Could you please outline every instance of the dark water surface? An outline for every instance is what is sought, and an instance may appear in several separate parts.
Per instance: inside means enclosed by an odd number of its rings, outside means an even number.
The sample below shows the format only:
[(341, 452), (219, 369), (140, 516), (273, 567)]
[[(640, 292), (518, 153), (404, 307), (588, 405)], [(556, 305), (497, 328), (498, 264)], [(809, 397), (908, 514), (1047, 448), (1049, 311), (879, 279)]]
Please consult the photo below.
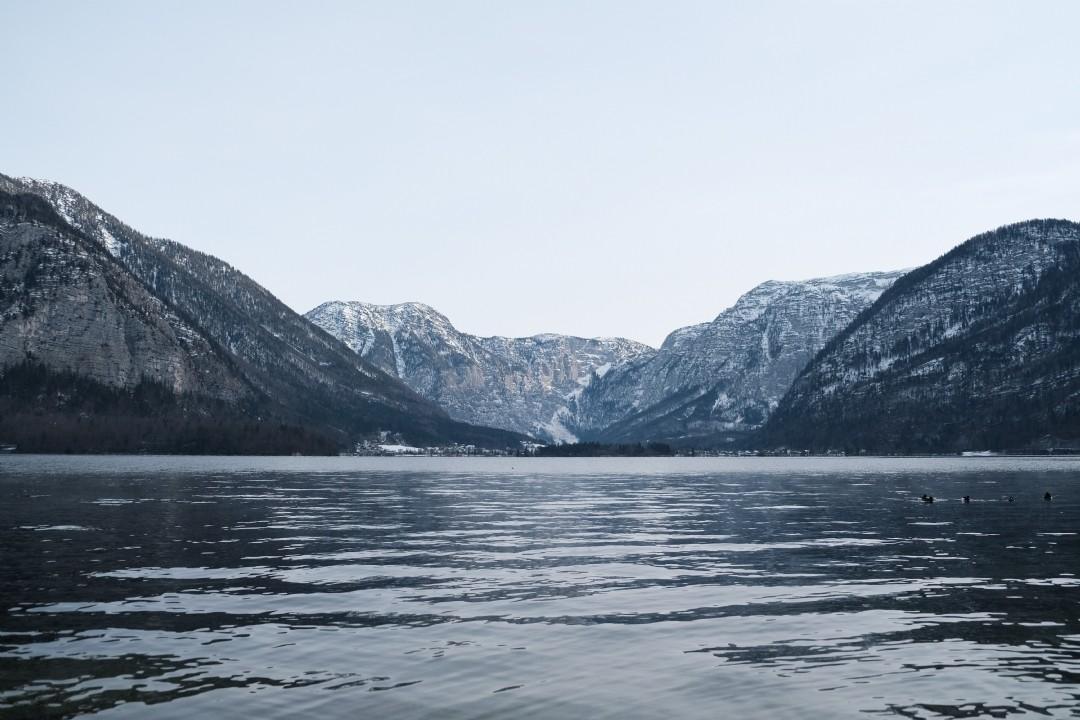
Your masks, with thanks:
[[(0, 457), (0, 718), (99, 716), (105, 718), (669, 718), (1080, 717), (1080, 461), (1065, 459), (717, 459), (593, 460), (65, 458)], [(939, 498), (932, 506), (917, 501), (924, 491)]]

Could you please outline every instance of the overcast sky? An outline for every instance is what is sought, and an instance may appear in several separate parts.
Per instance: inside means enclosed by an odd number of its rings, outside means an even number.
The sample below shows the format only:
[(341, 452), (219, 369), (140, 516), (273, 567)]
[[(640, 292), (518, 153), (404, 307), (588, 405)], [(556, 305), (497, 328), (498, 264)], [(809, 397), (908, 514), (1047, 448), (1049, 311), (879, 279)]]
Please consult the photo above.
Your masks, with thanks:
[(1031, 217), (1080, 217), (1080, 2), (589, 2), (192, 2), (58, 2), (0, 1), (4, 62), (0, 119), (0, 172), (62, 181), (145, 233), (174, 239), (232, 262), (301, 313), (328, 299), (429, 303), (468, 333), (515, 335), (543, 332), (626, 336), (656, 345), (675, 327), (710, 319), (758, 282), (919, 266), (975, 233)]

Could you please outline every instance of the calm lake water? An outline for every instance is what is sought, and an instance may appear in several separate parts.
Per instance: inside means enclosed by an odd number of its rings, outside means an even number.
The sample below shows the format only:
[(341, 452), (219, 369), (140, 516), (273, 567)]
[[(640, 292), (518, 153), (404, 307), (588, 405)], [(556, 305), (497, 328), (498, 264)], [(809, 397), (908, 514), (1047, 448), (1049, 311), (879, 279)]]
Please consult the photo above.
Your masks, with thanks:
[[(443, 718), (806, 718), (1080, 716), (1080, 461), (1065, 459), (640, 459), (88, 458), (0, 457), (0, 717), (7, 718)], [(932, 506), (918, 501), (924, 491), (938, 498)]]

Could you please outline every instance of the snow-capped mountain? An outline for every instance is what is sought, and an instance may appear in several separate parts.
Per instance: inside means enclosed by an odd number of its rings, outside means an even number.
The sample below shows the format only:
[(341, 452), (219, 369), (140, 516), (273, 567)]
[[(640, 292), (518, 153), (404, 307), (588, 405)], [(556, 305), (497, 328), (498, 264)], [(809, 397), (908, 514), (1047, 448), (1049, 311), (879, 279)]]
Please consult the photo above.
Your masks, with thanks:
[(870, 310), (831, 341), (796, 381), (764, 431), (767, 443), (803, 448), (883, 452), (932, 452), (974, 449), (1010, 449), (1080, 442), (1080, 224), (1062, 220), (1036, 220), (1014, 224), (970, 239), (937, 260), (906, 275), (881, 296)]
[(795, 282), (770, 281), (754, 288), (710, 322), (682, 328), (671, 333), (658, 351), (615, 368), (585, 388), (572, 409), (573, 428), (582, 436), (612, 442), (655, 440), (686, 441), (693, 438), (713, 443), (761, 427), (803, 367), (833, 337), (865, 309), (903, 272), (853, 274)]
[(445, 316), (420, 302), (383, 306), (359, 302), (327, 302), (305, 314), (308, 319), (344, 342), (368, 362), (401, 379), (414, 390), (444, 407), (454, 419), (513, 430), (556, 442), (570, 442), (577, 438), (568, 426), (569, 408), (583, 389), (617, 365), (650, 356), (656, 351), (642, 344), (621, 338), (590, 339), (551, 334), (517, 338), (474, 336), (458, 331)]
[(0, 176), (0, 440), (44, 449), (145, 449), (269, 452), (290, 448), (322, 452), (385, 429), (418, 443), (459, 441), (506, 447), (528, 434), (551, 441), (591, 439), (613, 442), (656, 440), (713, 445), (751, 436), (756, 445), (897, 452), (1080, 445), (1080, 224), (1055, 220), (1028, 221), (976, 237), (912, 273), (862, 273), (797, 282), (767, 282), (751, 290), (712, 321), (673, 331), (658, 351), (630, 340), (541, 335), (523, 338), (479, 337), (460, 332), (441, 314), (422, 304), (325, 303), (302, 318), (234, 267), (174, 242), (145, 237), (64, 185)]
[[(188, 400), (201, 405), (204, 417), (227, 414), (237, 422), (310, 428), (344, 446), (352, 439), (379, 430), (399, 431), (415, 442), (459, 441), (504, 444), (518, 439), (504, 432), (464, 425), (451, 420), (442, 409), (359, 357), (339, 341), (314, 326), (245, 275), (220, 260), (171, 241), (145, 237), (63, 184), (0, 176), (0, 198), (4, 209), (0, 224), (0, 372), (29, 363), (85, 390), (93, 383), (96, 394), (128, 407), (126, 394), (150, 384), (160, 401), (179, 412)], [(210, 414), (206, 402), (218, 403)]]

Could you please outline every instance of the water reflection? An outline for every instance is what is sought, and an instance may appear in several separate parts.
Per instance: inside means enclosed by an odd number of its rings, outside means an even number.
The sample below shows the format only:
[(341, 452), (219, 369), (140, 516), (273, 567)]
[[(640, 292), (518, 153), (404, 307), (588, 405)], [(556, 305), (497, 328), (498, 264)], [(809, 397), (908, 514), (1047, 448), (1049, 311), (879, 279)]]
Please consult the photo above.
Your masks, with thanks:
[[(1070, 460), (694, 461), (470, 462), (14, 458), (1, 465), (0, 550), (3, 554), (0, 629), (0, 717), (251, 717), (354, 717), (377, 712), (393, 717), (864, 717), (877, 714), (916, 717), (1078, 716), (1080, 703), (1079, 463)], [(939, 499), (932, 505), (918, 501), (924, 491)]]

